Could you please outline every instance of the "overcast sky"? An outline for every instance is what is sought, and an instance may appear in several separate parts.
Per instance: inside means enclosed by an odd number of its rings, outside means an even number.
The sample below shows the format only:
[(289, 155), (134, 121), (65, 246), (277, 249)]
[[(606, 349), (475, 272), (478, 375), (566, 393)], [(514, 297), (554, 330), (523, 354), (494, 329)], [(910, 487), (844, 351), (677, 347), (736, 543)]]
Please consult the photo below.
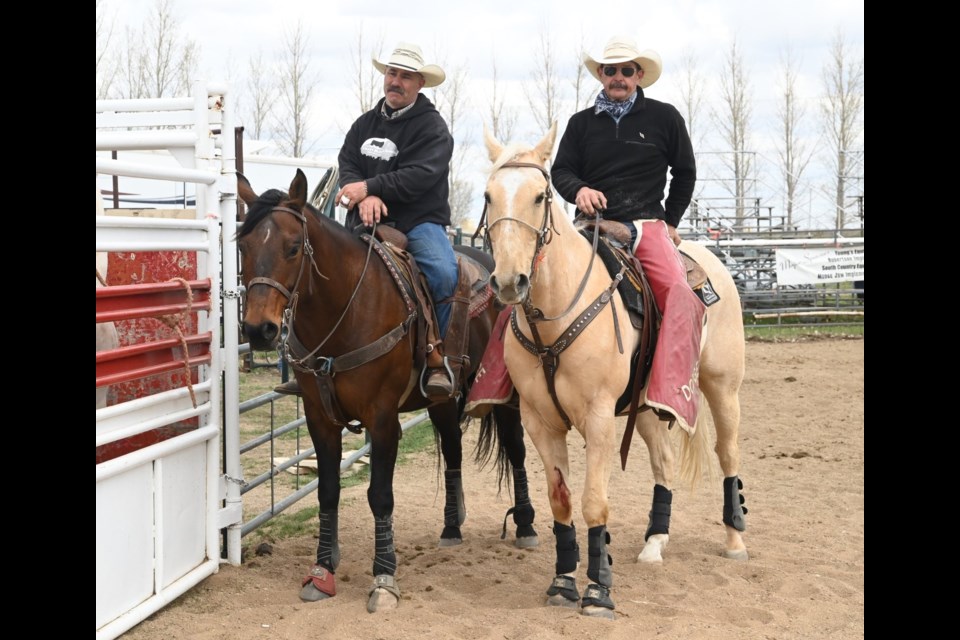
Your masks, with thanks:
[[(174, 13), (184, 34), (200, 45), (201, 73), (206, 79), (230, 81), (241, 101), (248, 59), (260, 49), (266, 60), (283, 52), (283, 33), (301, 20), (308, 30), (311, 67), (319, 82), (308, 133), (312, 140), (312, 155), (334, 159), (346, 127), (360, 113), (349, 88), (350, 53), (362, 28), (368, 44), (382, 38), (385, 58), (398, 40), (420, 43), (429, 62), (444, 60), (448, 68), (462, 66), (467, 70), (470, 113), (458, 144), (476, 147), (476, 163), (482, 163), (481, 126), (488, 119), (492, 66), (496, 59), (498, 82), (521, 117), (514, 138), (534, 144), (543, 133), (532, 119), (522, 116), (527, 107), (522, 85), (529, 83), (541, 33), (549, 33), (567, 101), (573, 97), (569, 84), (582, 47), (597, 56), (608, 38), (619, 33), (635, 36), (641, 49), (652, 48), (660, 53), (665, 67), (661, 78), (646, 95), (679, 105), (677, 68), (683, 55), (694, 54), (707, 83), (706, 94), (711, 102), (716, 99), (717, 75), (735, 38), (747, 71), (754, 106), (752, 124), (755, 149), (773, 158), (780, 61), (788, 45), (799, 62), (799, 92), (810, 104), (807, 126), (812, 136), (816, 127), (816, 101), (823, 92), (821, 74), (832, 40), (839, 30), (854, 55), (864, 56), (864, 3), (860, 0), (671, 0), (660, 2), (603, 3), (563, 0), (487, 0), (482, 3), (441, 3), (436, 0), (377, 1), (229, 0), (173, 0)], [(104, 0), (120, 32), (126, 26), (139, 27), (155, 0)], [(560, 123), (562, 129), (574, 106), (565, 104)]]

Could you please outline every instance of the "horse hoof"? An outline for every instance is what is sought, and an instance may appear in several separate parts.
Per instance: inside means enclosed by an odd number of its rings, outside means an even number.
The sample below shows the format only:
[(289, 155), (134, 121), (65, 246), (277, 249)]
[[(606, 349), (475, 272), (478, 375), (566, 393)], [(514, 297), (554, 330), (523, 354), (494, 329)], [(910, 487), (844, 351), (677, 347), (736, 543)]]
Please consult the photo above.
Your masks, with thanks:
[(441, 548), (452, 547), (461, 545), (463, 541), (462, 538), (441, 538), (439, 542), (439, 547)]
[(554, 594), (556, 595), (548, 596), (546, 602), (547, 606), (576, 609), (579, 601), (566, 599), (562, 594)]
[(732, 560), (741, 562), (745, 562), (749, 560), (749, 555), (746, 549), (741, 549), (737, 550), (725, 550), (723, 554), (724, 558)]
[(374, 577), (374, 584), (369, 593), (367, 608), (369, 613), (393, 609), (398, 607), (401, 596), (395, 577), (391, 575), (384, 574)]
[(312, 582), (308, 582), (301, 590), (299, 596), (302, 601), (307, 602), (314, 602), (330, 598), (331, 596), (317, 589)]
[(613, 610), (605, 607), (591, 606), (587, 606), (583, 607), (581, 613), (585, 616), (604, 619), (615, 620), (616, 616)]
[(366, 610), (370, 613), (374, 613), (381, 611), (389, 610), (398, 608), (399, 604), (399, 598), (385, 589), (377, 588), (370, 592)]
[(538, 536), (527, 536), (525, 537), (520, 537), (516, 538), (515, 543), (515, 547), (521, 549), (525, 549), (534, 548), (539, 546), (539, 540)]

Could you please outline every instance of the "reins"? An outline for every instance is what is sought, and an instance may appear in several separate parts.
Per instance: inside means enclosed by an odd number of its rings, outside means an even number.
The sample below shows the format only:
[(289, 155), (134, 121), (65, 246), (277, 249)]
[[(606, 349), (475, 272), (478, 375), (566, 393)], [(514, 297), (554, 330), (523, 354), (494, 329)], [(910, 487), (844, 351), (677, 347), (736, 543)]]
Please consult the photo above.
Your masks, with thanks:
[[(613, 295), (622, 278), (627, 267), (622, 267), (611, 283), (564, 331), (552, 345), (545, 346), (536, 325), (539, 322), (554, 321), (564, 317), (573, 310), (585, 291), (598, 249), (600, 220), (594, 227), (592, 243), (592, 255), (580, 284), (568, 307), (561, 313), (552, 317), (545, 316), (541, 309), (534, 307), (528, 292), (522, 303), (523, 311), (533, 337), (532, 341), (523, 334), (517, 322), (517, 311), (515, 307), (511, 315), (511, 328), (518, 341), (524, 348), (538, 359), (544, 371), (548, 391), (561, 418), (568, 428), (572, 428), (572, 422), (562, 407), (556, 391), (555, 378), (559, 365), (559, 355), (582, 333), (608, 302), (611, 304), (616, 338), (619, 351), (623, 354), (623, 347), (617, 312), (613, 302)], [(503, 221), (513, 221), (537, 233), (536, 247), (530, 268), (531, 274), (535, 273), (542, 251), (552, 238), (550, 234), (557, 233), (552, 216), (552, 206), (553, 198), (549, 175), (543, 167), (537, 164), (522, 162), (506, 162), (496, 170), (507, 168), (533, 168), (538, 170), (547, 182), (544, 200), (544, 214), (539, 228), (515, 217), (506, 216), (489, 224), (486, 219), (488, 201), (484, 206), (477, 233), (481, 227), (486, 229), (485, 244), (489, 243), (490, 229)]]

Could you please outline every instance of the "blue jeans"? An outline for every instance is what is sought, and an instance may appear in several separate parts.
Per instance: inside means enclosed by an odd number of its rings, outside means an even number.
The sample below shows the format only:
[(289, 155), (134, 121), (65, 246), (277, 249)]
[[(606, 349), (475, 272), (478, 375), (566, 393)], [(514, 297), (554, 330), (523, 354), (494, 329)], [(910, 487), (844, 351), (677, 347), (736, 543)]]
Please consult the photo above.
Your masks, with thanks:
[(407, 232), (408, 244), (407, 251), (413, 255), (429, 286), (435, 305), (440, 337), (445, 337), (451, 309), (450, 303), (441, 304), (438, 302), (452, 296), (455, 292), (458, 281), (458, 269), (456, 257), (444, 227), (435, 223), (422, 223)]

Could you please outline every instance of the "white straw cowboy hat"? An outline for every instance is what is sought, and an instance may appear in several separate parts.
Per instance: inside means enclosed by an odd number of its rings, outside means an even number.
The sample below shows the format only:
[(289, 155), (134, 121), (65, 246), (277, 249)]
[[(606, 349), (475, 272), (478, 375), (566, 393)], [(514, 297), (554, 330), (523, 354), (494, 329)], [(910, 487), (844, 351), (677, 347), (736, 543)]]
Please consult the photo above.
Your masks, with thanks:
[(441, 67), (433, 64), (425, 65), (423, 55), (420, 46), (411, 43), (399, 42), (387, 60), (382, 61), (375, 58), (372, 59), (374, 66), (382, 73), (386, 73), (387, 66), (415, 72), (421, 74), (425, 81), (424, 87), (428, 88), (440, 85), (445, 79), (445, 73)]
[(662, 71), (662, 62), (659, 54), (650, 49), (640, 52), (633, 38), (626, 36), (614, 36), (607, 42), (602, 55), (595, 59), (586, 53), (582, 54), (585, 67), (594, 78), (601, 82), (598, 67), (610, 64), (618, 64), (630, 61), (637, 63), (643, 70), (643, 76), (638, 83), (639, 88), (647, 88), (658, 80)]

